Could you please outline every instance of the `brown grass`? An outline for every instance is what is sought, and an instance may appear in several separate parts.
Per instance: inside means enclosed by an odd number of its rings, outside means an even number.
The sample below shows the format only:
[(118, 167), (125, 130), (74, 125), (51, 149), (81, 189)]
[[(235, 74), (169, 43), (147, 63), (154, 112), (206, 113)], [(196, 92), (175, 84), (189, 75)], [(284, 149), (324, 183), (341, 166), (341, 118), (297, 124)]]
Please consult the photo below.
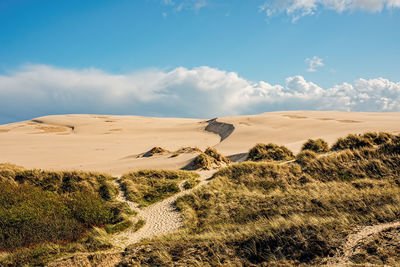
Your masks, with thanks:
[(148, 151), (142, 155), (144, 156), (142, 157), (151, 157), (157, 155), (161, 155), (170, 153), (171, 152), (167, 150), (160, 147), (154, 147)]
[(123, 175), (121, 178), (121, 183), (128, 199), (129, 200), (138, 203), (143, 206), (146, 206), (166, 198), (180, 191), (178, 184), (178, 182), (195, 178), (198, 178), (199, 175), (195, 172), (179, 170), (142, 170), (140, 171), (133, 172)]
[(231, 161), (218, 152), (215, 148), (210, 147), (196, 157), (194, 159), (188, 167), (190, 169), (201, 169), (208, 170), (213, 168), (217, 168), (223, 166), (225, 166), (231, 163)]
[[(387, 142), (382, 145), (369, 148), (346, 150), (317, 157), (314, 152), (306, 151), (302, 152), (302, 156), (311, 156), (301, 165), (295, 163), (281, 165), (273, 163), (256, 163), (248, 162), (232, 165), (217, 172), (209, 184), (191, 194), (179, 198), (176, 204), (183, 214), (186, 226), (177, 234), (151, 240), (127, 248), (123, 264), (161, 265), (238, 266), (277, 266), (320, 265), (325, 258), (333, 255), (354, 227), (376, 224), (400, 219), (400, 156), (399, 143)], [(398, 262), (395, 248), (384, 254), (385, 262)]]
[(284, 146), (280, 146), (275, 144), (270, 143), (268, 144), (263, 144), (259, 143), (254, 146), (254, 147), (250, 149), (248, 157), (248, 160), (253, 161), (282, 161), (295, 159), (293, 153)]
[(329, 151), (329, 147), (327, 142), (325, 140), (321, 139), (309, 139), (308, 141), (304, 143), (301, 149), (302, 151), (305, 150), (310, 150), (316, 153), (325, 153)]

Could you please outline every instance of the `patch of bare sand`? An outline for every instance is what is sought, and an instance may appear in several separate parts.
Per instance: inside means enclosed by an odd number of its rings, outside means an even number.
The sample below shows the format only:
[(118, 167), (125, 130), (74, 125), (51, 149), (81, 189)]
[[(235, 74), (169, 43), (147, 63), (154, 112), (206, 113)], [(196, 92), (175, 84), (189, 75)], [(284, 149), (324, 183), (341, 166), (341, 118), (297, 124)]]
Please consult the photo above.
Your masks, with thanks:
[(209, 171), (199, 171), (200, 179), (200, 183), (192, 189), (186, 190), (182, 187), (185, 181), (181, 182), (179, 186), (181, 190), (180, 192), (168, 198), (140, 210), (136, 204), (126, 200), (121, 194), (120, 197), (120, 201), (127, 202), (130, 207), (138, 213), (137, 216), (145, 221), (145, 225), (136, 232), (131, 229), (129, 229), (117, 235), (113, 239), (113, 243), (118, 247), (122, 248), (146, 238), (150, 238), (167, 234), (178, 230), (183, 224), (182, 215), (174, 208), (174, 203), (178, 197), (191, 193), (194, 190), (203, 185), (208, 183), (209, 179), (213, 174), (215, 170)]
[[(9, 162), (29, 168), (37, 168), (62, 170), (68, 169), (100, 171), (117, 175), (137, 169), (152, 168), (180, 169), (188, 164), (196, 155), (195, 153), (184, 153), (178, 156), (162, 155), (147, 158), (130, 156), (142, 154), (157, 146), (170, 151), (176, 151), (183, 147), (198, 147), (203, 150), (212, 145), (225, 156), (240, 160), (244, 159), (249, 149), (257, 143), (275, 143), (285, 145), (296, 153), (300, 150), (302, 144), (309, 138), (323, 138), (331, 144), (339, 137), (352, 133), (362, 133), (368, 131), (385, 131), (397, 134), (400, 132), (400, 113), (372, 113), (321, 111), (289, 111), (287, 112), (274, 112), (248, 116), (225, 117), (214, 120), (170, 118), (157, 118), (133, 116), (91, 115), (69, 115), (41, 117), (34, 120), (4, 125), (0, 125), (1, 134), (0, 143), (0, 162)], [(63, 127), (69, 131), (63, 132), (41, 131), (41, 134), (34, 134), (38, 125), (46, 127)]]
[(234, 125), (235, 129), (229, 137), (214, 147), (219, 151), (226, 156), (244, 153), (257, 143), (273, 143), (285, 145), (295, 153), (299, 152), (302, 145), (309, 138), (324, 138), (328, 143), (333, 144), (338, 138), (351, 133), (363, 133), (369, 131), (384, 131), (398, 134), (400, 130), (400, 113), (376, 113), (354, 112), (322, 111), (283, 111), (281, 112), (273, 112), (256, 115), (229, 117), (220, 118), (219, 120)]
[(341, 248), (338, 254), (330, 259), (328, 261), (327, 266), (347, 266), (352, 264), (350, 259), (356, 252), (356, 248), (365, 241), (365, 239), (372, 235), (395, 228), (400, 228), (400, 221), (395, 221), (397, 222), (386, 223), (369, 226), (363, 227), (351, 234), (347, 237), (346, 241)]

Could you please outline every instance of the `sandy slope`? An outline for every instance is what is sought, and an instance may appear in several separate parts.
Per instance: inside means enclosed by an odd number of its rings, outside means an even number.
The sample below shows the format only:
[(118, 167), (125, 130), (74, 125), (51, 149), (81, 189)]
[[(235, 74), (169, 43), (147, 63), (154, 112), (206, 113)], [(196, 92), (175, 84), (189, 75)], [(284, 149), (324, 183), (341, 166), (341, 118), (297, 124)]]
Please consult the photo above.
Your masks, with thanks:
[(145, 222), (144, 226), (136, 232), (134, 232), (130, 229), (117, 235), (113, 238), (113, 242), (117, 247), (121, 247), (123, 248), (129, 245), (137, 242), (145, 238), (150, 238), (156, 236), (160, 236), (178, 230), (183, 225), (183, 221), (181, 215), (173, 205), (177, 198), (183, 195), (191, 193), (192, 191), (200, 186), (208, 183), (209, 179), (216, 170), (204, 171), (199, 172), (201, 182), (194, 188), (186, 190), (183, 187), (184, 180), (180, 185), (181, 192), (178, 193), (168, 198), (147, 207), (140, 209), (132, 202), (125, 200), (131, 208), (138, 212), (137, 216), (134, 218), (142, 218)]
[(349, 133), (361, 133), (367, 131), (386, 131), (398, 134), (400, 131), (400, 113), (367, 113), (327, 111), (289, 111), (285, 112), (275, 112), (249, 116), (227, 117), (221, 118), (220, 121), (233, 124), (235, 128), (234, 132), (225, 140), (220, 144), (215, 147), (225, 155), (230, 155), (247, 151), (248, 148), (259, 142), (271, 142), (279, 144), (283, 144), (295, 152), (298, 152), (305, 140), (312, 138), (323, 138), (331, 144), (339, 137), (343, 136)]
[(340, 252), (334, 257), (330, 259), (327, 265), (332, 266), (345, 266), (351, 264), (350, 260), (351, 256), (355, 254), (356, 247), (362, 243), (366, 238), (372, 235), (395, 228), (400, 228), (400, 224), (399, 220), (394, 222), (380, 224), (369, 226), (364, 227), (353, 233), (348, 236), (346, 241), (341, 248)]
[[(234, 125), (233, 133), (230, 127), (215, 125), (206, 130), (210, 122), (199, 119), (157, 118), (130, 116), (76, 115), (51, 116), (5, 125), (0, 125), (0, 162), (9, 162), (29, 168), (60, 169), (74, 169), (104, 171), (115, 175), (119, 175), (130, 170), (142, 168), (166, 168), (175, 169), (184, 167), (196, 155), (192, 153), (182, 154), (176, 158), (170, 155), (163, 155), (147, 158), (137, 158), (136, 156), (147, 151), (156, 145), (174, 151), (185, 146), (197, 146), (203, 149), (209, 146), (214, 146), (226, 156), (244, 153), (257, 142), (272, 142), (286, 145), (291, 149), (297, 152), (304, 141), (309, 138), (322, 137), (331, 143), (338, 137), (350, 133), (357, 133), (367, 131), (387, 131), (395, 133), (400, 133), (400, 113), (365, 113), (343, 112), (291, 111), (293, 112), (276, 112), (257, 115), (219, 118), (218, 121)], [(227, 131), (220, 134), (215, 131)]]
[(207, 124), (204, 120), (194, 119), (165, 119), (128, 116), (68, 115), (37, 118), (33, 121), (27, 121), (0, 126), (0, 162), (9, 162), (29, 168), (60, 169), (74, 169), (104, 171), (115, 175), (119, 175), (129, 170), (141, 168), (168, 168), (177, 169), (187, 164), (194, 154), (186, 154), (173, 158), (168, 155), (159, 156), (148, 158), (136, 158), (137, 155), (147, 151), (156, 146), (160, 146), (169, 150), (173, 151), (185, 146), (197, 146), (203, 149), (219, 142), (219, 136), (204, 130)]

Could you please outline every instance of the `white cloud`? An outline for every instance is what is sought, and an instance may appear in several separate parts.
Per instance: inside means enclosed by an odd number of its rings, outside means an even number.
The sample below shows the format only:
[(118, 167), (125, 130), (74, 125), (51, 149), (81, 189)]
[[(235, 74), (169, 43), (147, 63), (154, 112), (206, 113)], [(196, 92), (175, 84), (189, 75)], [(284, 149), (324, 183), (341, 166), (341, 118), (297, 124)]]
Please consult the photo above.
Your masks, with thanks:
[(193, 9), (197, 11), (201, 9), (202, 8), (203, 8), (207, 6), (207, 2), (204, 0), (199, 0), (201, 1), (197, 1), (194, 5)]
[(175, 3), (171, 0), (161, 0), (161, 2), (165, 5), (172, 5)]
[(323, 60), (320, 58), (316, 56), (315, 56), (311, 58), (306, 58), (305, 61), (308, 66), (307, 72), (316, 72), (317, 70), (317, 68), (325, 66), (324, 65)]
[(121, 75), (112, 74), (95, 69), (74, 70), (58, 68), (44, 65), (29, 65), (6, 75), (0, 75), (0, 117), (3, 121), (20, 120), (50, 114), (84, 113), (123, 114), (163, 116), (201, 117), (205, 118), (226, 115), (247, 114), (278, 110), (294, 110), (298, 109), (317, 110), (376, 111), (400, 111), (400, 82), (392, 82), (384, 78), (356, 80), (353, 84), (344, 83), (325, 89), (312, 82), (306, 80), (301, 76), (288, 77), (284, 85), (273, 85), (265, 81), (253, 82), (240, 77), (235, 72), (228, 72), (204, 66), (191, 69), (179, 68), (168, 71), (153, 69)]
[(319, 9), (333, 10), (339, 13), (346, 11), (361, 10), (372, 12), (380, 12), (384, 9), (400, 8), (400, 0), (272, 0), (264, 3), (260, 8), (261, 11), (265, 12), (268, 17), (270, 17), (274, 15), (283, 13), (292, 18), (293, 23), (303, 16), (315, 14)]
[(167, 6), (172, 6), (175, 11), (179, 12), (183, 10), (191, 10), (198, 11), (208, 5), (206, 0), (175, 0), (177, 1), (169, 0), (161, 0), (161, 3)]

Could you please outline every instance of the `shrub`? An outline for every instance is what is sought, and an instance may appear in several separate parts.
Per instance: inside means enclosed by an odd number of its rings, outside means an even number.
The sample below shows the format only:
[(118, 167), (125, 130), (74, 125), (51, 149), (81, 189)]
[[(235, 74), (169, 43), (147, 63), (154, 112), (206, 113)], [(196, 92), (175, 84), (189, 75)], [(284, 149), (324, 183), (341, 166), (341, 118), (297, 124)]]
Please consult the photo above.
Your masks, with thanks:
[(304, 143), (301, 149), (302, 151), (305, 150), (310, 150), (316, 153), (324, 153), (329, 151), (329, 147), (327, 142), (322, 139), (318, 139), (314, 140), (313, 139), (309, 139), (308, 141)]
[(194, 158), (193, 162), (192, 162), (196, 170), (197, 169), (211, 169), (213, 161), (214, 161), (212, 158), (207, 155), (203, 153), (200, 154)]
[(106, 231), (100, 228), (94, 227), (93, 229), (88, 236), (84, 239), (82, 243), (83, 243), (88, 251), (104, 250), (107, 249), (112, 248), (112, 244), (108, 235)]
[(111, 200), (117, 194), (117, 190), (112, 183), (113, 178), (109, 175), (100, 173), (92, 172), (70, 171), (47, 171), (35, 169), (33, 170), (29, 170), (19, 167), (7, 164), (6, 165), (2, 164), (0, 167), (0, 181), (6, 180), (19, 183), (20, 184), (30, 184), (39, 187), (44, 190), (56, 192), (60, 194), (71, 193), (79, 191), (97, 193), (106, 200)]
[(253, 161), (275, 161), (292, 160), (294, 157), (293, 153), (284, 146), (279, 146), (275, 144), (269, 143), (271, 144), (260, 144), (262, 143), (255, 145), (254, 147), (250, 149), (248, 157), (248, 160)]
[(323, 181), (341, 180), (346, 181), (351, 181), (357, 179), (363, 179), (367, 178), (378, 179), (388, 179), (392, 180), (400, 175), (400, 153), (384, 153), (385, 149), (381, 148), (377, 149), (368, 148), (364, 148), (359, 150), (344, 150), (331, 155), (324, 156), (310, 162), (305, 168), (305, 172), (309, 174), (314, 178)]
[(193, 188), (198, 184), (200, 183), (200, 180), (199, 179), (191, 178), (192, 179), (188, 179), (183, 185), (183, 188), (186, 190)]
[(126, 174), (121, 177), (121, 182), (124, 190), (125, 190), (127, 198), (131, 201), (136, 202), (143, 206), (146, 206), (166, 198), (180, 191), (177, 181), (186, 180), (200, 177), (197, 173), (189, 171), (175, 170), (140, 170), (142, 171), (133, 172)]
[(344, 138), (339, 138), (333, 145), (331, 150), (336, 151), (348, 149), (359, 149), (365, 147), (373, 147), (373, 143), (372, 142), (369, 138), (358, 135), (351, 134)]
[(307, 165), (312, 161), (316, 159), (317, 159), (318, 156), (317, 153), (311, 150), (304, 150), (297, 154), (296, 157), (296, 162), (302, 166), (306, 166)]
[(110, 224), (106, 225), (105, 230), (108, 234), (114, 234), (123, 231), (127, 229), (133, 225), (132, 221), (128, 219), (125, 219), (120, 222), (116, 224)]
[(153, 148), (144, 154), (143, 153), (143, 157), (151, 157), (155, 155), (160, 155), (164, 154), (169, 153), (169, 151), (160, 147), (153, 147)]
[(45, 191), (32, 185), (26, 184), (14, 184), (4, 180), (0, 185), (0, 248), (13, 248), (46, 242), (65, 241), (73, 241), (77, 239), (93, 226), (100, 226), (113, 221), (115, 216), (109, 204), (108, 204), (96, 194), (84, 193), (76, 193), (69, 195), (62, 196), (54, 192)]
[(212, 147), (208, 147), (205, 151), (204, 154), (206, 154), (216, 160), (213, 162), (219, 165), (222, 163), (229, 164), (230, 162), (230, 160), (219, 153), (216, 149)]
[(400, 142), (398, 141), (396, 142), (388, 142), (380, 146), (379, 150), (381, 153), (390, 154), (400, 154)]
[(397, 137), (394, 135), (389, 133), (381, 132), (378, 133), (374, 132), (367, 132), (362, 135), (362, 137), (369, 139), (370, 141), (376, 145), (380, 145), (384, 144), (388, 142), (397, 140)]

